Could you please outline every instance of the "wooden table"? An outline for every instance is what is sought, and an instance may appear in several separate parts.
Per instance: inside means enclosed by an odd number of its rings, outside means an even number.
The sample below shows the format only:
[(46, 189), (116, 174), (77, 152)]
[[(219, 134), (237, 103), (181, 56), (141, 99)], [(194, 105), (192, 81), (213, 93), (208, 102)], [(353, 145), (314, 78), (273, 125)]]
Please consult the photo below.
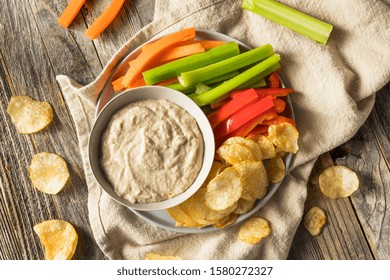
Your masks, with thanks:
[[(68, 31), (62, 28), (55, 22), (69, 1), (59, 0), (47, 1), (43, 0), (23, 1), (3, 0), (0, 7), (0, 175), (0, 259), (44, 259), (44, 254), (38, 238), (32, 229), (35, 224), (47, 219), (59, 218), (67, 220), (74, 224), (79, 235), (79, 242), (74, 259), (106, 259), (94, 240), (88, 220), (87, 205), (87, 191), (74, 125), (55, 78), (56, 74), (68, 74), (83, 85), (93, 81), (115, 51), (137, 31), (153, 19), (154, 0), (128, 0), (119, 15), (99, 39), (92, 42), (83, 33), (111, 1), (88, 1)], [(318, 237), (311, 237), (301, 225), (292, 244), (289, 259), (390, 259), (390, 172), (389, 168), (390, 154), (390, 89), (389, 84), (378, 95), (374, 110), (366, 122), (353, 139), (335, 150), (320, 157), (312, 174), (308, 188), (307, 207), (317, 204), (327, 212), (329, 222)], [(58, 153), (66, 159), (70, 168), (71, 178), (64, 190), (55, 196), (43, 194), (31, 186), (28, 174), (28, 166), (33, 155), (43, 151)], [(30, 135), (19, 135), (5, 110), (12, 95), (29, 95), (35, 99), (48, 101), (54, 107), (55, 117), (49, 129)], [(318, 173), (325, 167), (336, 163), (345, 165), (357, 171), (361, 179), (361, 188), (349, 199), (329, 200), (319, 195), (317, 183)]]

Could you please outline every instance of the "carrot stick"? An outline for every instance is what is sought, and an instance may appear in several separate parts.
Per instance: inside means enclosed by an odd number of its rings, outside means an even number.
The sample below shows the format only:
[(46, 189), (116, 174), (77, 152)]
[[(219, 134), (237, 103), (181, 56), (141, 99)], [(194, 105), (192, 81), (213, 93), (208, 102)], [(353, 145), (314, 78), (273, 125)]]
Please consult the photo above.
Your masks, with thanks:
[(68, 28), (86, 1), (87, 0), (70, 0), (66, 8), (58, 19), (58, 22), (62, 27), (67, 28)]
[(161, 86), (165, 86), (170, 85), (176, 83), (178, 83), (178, 81), (177, 77), (172, 77), (174, 78), (170, 78), (166, 80), (160, 82), (155, 85)]
[(122, 7), (125, 1), (126, 0), (113, 0), (111, 3), (97, 19), (93, 22), (91, 26), (87, 29), (86, 34), (91, 40), (96, 39), (108, 26), (114, 19), (117, 15)]
[(165, 53), (159, 60), (162, 62), (180, 58), (194, 54), (204, 52), (205, 48), (199, 43), (192, 43), (194, 44), (190, 44), (181, 46), (177, 46), (167, 49)]
[(159, 55), (168, 48), (176, 44), (184, 41), (188, 41), (194, 39), (196, 35), (195, 30), (192, 26), (192, 28), (188, 28), (166, 36), (152, 43), (152, 47), (148, 48), (140, 54), (137, 58), (133, 60), (130, 69), (126, 73), (122, 82), (122, 85), (126, 87), (132, 86), (132, 85), (140, 74), (144, 71), (145, 67), (152, 63)]
[(193, 42), (199, 43), (203, 46), (202, 47), (206, 49), (207, 50), (221, 45), (226, 43), (228, 42), (223, 41), (207, 40), (196, 40)]
[(125, 88), (122, 84), (123, 76), (122, 76), (117, 79), (113, 81), (112, 80), (112, 84), (114, 91), (118, 92), (119, 91)]

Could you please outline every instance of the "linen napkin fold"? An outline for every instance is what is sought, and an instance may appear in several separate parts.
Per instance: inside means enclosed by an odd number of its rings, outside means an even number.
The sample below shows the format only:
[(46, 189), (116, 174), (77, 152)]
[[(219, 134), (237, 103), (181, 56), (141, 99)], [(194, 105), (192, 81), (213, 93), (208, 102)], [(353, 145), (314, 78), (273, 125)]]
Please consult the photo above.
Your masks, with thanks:
[[(302, 216), (306, 193), (307, 181), (316, 158), (321, 154), (345, 142), (353, 136), (369, 115), (375, 100), (375, 93), (390, 80), (390, 9), (388, 0), (325, 0), (321, 1), (285, 0), (281, 2), (334, 25), (328, 44), (324, 46), (259, 16), (241, 8), (241, 0), (156, 0), (154, 21), (142, 29), (123, 46), (118, 51), (107, 64), (97, 79), (89, 85), (81, 86), (69, 77), (59, 75), (57, 79), (75, 123), (89, 193), (88, 200), (89, 218), (96, 242), (109, 259), (144, 259), (145, 253), (152, 252), (165, 255), (175, 255), (185, 259), (285, 259)], [(88, 136), (94, 121), (96, 100), (114, 68), (124, 56), (144, 42), (156, 36), (160, 36), (191, 26), (201, 29), (219, 31), (254, 47), (270, 43), (281, 56), (282, 78), (287, 86), (297, 91), (291, 96), (300, 133), (299, 150), (293, 161), (291, 170), (274, 196), (257, 214), (269, 220), (272, 230), (271, 235), (256, 245), (250, 245), (237, 240), (238, 225), (212, 233), (194, 234), (180, 234), (154, 226), (138, 217), (128, 209), (112, 200), (99, 186), (92, 175), (87, 159)]]

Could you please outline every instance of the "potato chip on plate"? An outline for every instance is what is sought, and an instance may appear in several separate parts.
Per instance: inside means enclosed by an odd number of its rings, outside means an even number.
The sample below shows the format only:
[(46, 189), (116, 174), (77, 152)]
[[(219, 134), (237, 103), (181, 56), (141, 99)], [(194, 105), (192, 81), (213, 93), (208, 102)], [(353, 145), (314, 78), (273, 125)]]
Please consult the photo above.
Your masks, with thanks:
[(176, 221), (176, 226), (180, 226), (190, 228), (196, 227), (200, 228), (205, 225), (200, 224), (195, 221), (183, 211), (180, 205), (177, 205), (177, 206), (170, 208), (166, 210), (169, 215)]
[(236, 163), (238, 163), (242, 161), (249, 160), (253, 161), (255, 159), (254, 158), (253, 154), (249, 148), (241, 144), (237, 143), (232, 143), (234, 144), (225, 145), (221, 145), (216, 151), (220, 158), (232, 165)]
[(267, 192), (268, 182), (268, 178), (265, 167), (261, 161), (243, 161), (232, 166), (238, 171), (238, 172), (242, 185), (242, 191), (241, 198), (248, 200), (252, 200), (259, 199), (263, 198)]
[(268, 136), (274, 144), (276, 146), (282, 149), (283, 151), (292, 153), (296, 153), (298, 150), (298, 141), (299, 133), (296, 127), (289, 123), (283, 123), (275, 125), (270, 125), (268, 129)]
[(205, 200), (206, 188), (201, 188), (192, 196), (187, 200), (180, 204), (180, 206), (184, 213), (195, 221), (203, 226), (211, 225), (217, 222), (221, 219), (229, 215), (236, 208), (237, 204), (235, 203), (231, 206), (225, 209), (220, 211), (214, 210), (212, 208), (208, 207)]
[(273, 183), (277, 183), (281, 182), (284, 177), (285, 173), (285, 165), (283, 159), (279, 156), (278, 155), (271, 159), (270, 159), (268, 163), (266, 168), (269, 180)]
[(326, 215), (324, 211), (321, 208), (317, 207), (313, 207), (305, 214), (304, 221), (304, 225), (305, 227), (309, 232), (312, 236), (317, 236), (321, 231), (326, 222)]
[(262, 158), (263, 160), (272, 158), (276, 156), (276, 152), (275, 147), (273, 143), (270, 138), (264, 135), (259, 134), (256, 134), (249, 136), (246, 138), (255, 141), (259, 146), (262, 154)]
[(183, 259), (177, 256), (160, 255), (155, 253), (147, 253), (145, 257), (145, 260), (181, 260)]
[(231, 137), (226, 140), (222, 145), (240, 144), (248, 148), (251, 152), (253, 156), (253, 160), (258, 161), (262, 160), (263, 158), (261, 149), (259, 145), (254, 141), (248, 138), (241, 137), (237, 136), (233, 137)]
[(248, 212), (253, 209), (254, 205), (255, 207), (256, 200), (251, 200), (251, 201), (241, 198), (240, 198), (237, 203), (237, 207), (236, 208), (233, 212), (233, 213), (238, 214), (244, 214)]
[(73, 226), (68, 222), (61, 220), (48, 220), (38, 224), (34, 226), (34, 230), (38, 236), (41, 242), (44, 247), (46, 260), (68, 260), (72, 258), (76, 249), (78, 240), (78, 235)]
[(52, 121), (54, 116), (52, 108), (50, 104), (46, 102), (37, 101), (27, 96), (12, 96), (8, 105), (7, 111), (10, 116), (12, 121), (15, 125), (19, 133), (25, 134), (29, 134), (37, 132), (44, 128)]
[(335, 199), (343, 197), (348, 197), (359, 188), (359, 180), (357, 174), (349, 168), (342, 166), (331, 166), (322, 172), (319, 177), (319, 186), (321, 190), (324, 195), (330, 198)]
[(219, 228), (224, 228), (236, 222), (237, 218), (238, 220), (238, 215), (235, 213), (230, 213), (229, 215), (223, 218), (214, 224), (213, 225), (214, 227)]
[(43, 152), (44, 153), (39, 153), (33, 156), (29, 168), (30, 178), (34, 187), (43, 192), (49, 194), (57, 194), (65, 185), (69, 178), (69, 172), (65, 160), (61, 157), (55, 154), (51, 153)]
[(238, 238), (243, 242), (251, 244), (256, 244), (260, 242), (262, 238), (268, 237), (271, 231), (271, 229), (268, 223), (268, 221), (262, 218), (258, 217), (252, 217), (243, 223), (243, 224), (240, 228), (238, 234)]
[(227, 209), (235, 204), (239, 199), (243, 191), (243, 186), (238, 173), (234, 167), (228, 167), (213, 179), (207, 186), (207, 190), (205, 194), (205, 201), (207, 206), (212, 209), (218, 211)]

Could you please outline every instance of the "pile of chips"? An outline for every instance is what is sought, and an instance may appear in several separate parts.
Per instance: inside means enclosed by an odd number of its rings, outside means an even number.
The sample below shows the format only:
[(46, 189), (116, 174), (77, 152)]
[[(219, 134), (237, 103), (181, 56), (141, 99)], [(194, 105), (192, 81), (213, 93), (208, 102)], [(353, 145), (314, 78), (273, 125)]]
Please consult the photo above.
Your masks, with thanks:
[(210, 172), (204, 184), (192, 197), (179, 205), (167, 210), (168, 214), (176, 221), (176, 226), (191, 228), (200, 228), (208, 226), (223, 228), (235, 223), (239, 215), (244, 214), (252, 210), (258, 200), (262, 199), (267, 194), (269, 183), (278, 183), (283, 179), (285, 172), (285, 165), (281, 155), (292, 152), (298, 152), (298, 131), (294, 126), (288, 123), (283, 123), (269, 126), (269, 135), (256, 135), (248, 137), (230, 137), (216, 150), (216, 157)]

